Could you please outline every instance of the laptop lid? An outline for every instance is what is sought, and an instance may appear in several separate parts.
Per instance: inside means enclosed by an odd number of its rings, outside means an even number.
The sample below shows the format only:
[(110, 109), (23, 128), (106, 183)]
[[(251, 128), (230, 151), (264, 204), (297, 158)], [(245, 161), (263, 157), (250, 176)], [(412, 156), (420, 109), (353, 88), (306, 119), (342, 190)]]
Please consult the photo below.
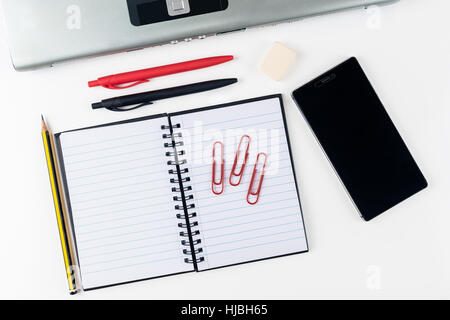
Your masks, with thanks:
[(173, 41), (187, 41), (209, 35), (243, 29), (247, 27), (273, 23), (347, 8), (392, 2), (397, 0), (212, 0), (47, 0), (43, 1), (29, 0), (2, 0), (2, 4), (12, 61), (16, 70), (25, 70), (45, 66), (50, 66), (58, 62), (76, 58), (141, 48)]

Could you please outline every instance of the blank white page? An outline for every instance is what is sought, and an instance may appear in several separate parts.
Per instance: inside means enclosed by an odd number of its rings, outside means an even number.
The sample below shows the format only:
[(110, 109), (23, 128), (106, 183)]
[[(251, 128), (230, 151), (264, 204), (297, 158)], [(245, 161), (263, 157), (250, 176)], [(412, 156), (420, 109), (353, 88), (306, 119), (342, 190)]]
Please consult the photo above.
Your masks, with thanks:
[(84, 289), (94, 288), (194, 270), (192, 266), (184, 262), (183, 248), (179, 234), (180, 230), (177, 226), (180, 221), (176, 217), (167, 162), (162, 134), (161, 125), (168, 125), (167, 117), (63, 133), (59, 139), (64, 161), (65, 173), (72, 215), (82, 281)]
[[(183, 136), (185, 156), (193, 190), (195, 209), (198, 215), (201, 244), (197, 246), (203, 248), (203, 253), (199, 255), (204, 257), (205, 261), (198, 264), (199, 270), (203, 270), (306, 251), (308, 250), (301, 210), (279, 98), (271, 98), (233, 106), (179, 115), (171, 117), (172, 124), (180, 123)], [(253, 138), (249, 149), (250, 155), (241, 184), (237, 187), (231, 186), (228, 181), (238, 143), (244, 133)], [(214, 195), (211, 189), (212, 175), (212, 148), (215, 141), (223, 141), (226, 164), (225, 177), (225, 189), (223, 195)], [(259, 202), (255, 205), (248, 205), (246, 198), (256, 157), (259, 152), (266, 152), (268, 156), (267, 167)]]

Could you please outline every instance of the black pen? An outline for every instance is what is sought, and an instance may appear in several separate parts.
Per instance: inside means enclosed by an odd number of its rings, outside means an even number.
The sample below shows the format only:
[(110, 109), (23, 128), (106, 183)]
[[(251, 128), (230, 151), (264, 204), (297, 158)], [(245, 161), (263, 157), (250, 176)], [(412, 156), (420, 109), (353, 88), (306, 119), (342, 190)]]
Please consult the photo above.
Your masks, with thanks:
[[(238, 79), (234, 78), (222, 79), (203, 82), (153, 91), (142, 93), (129, 95), (103, 100), (101, 102), (92, 104), (92, 108), (95, 109), (105, 108), (112, 111), (127, 111), (139, 108), (146, 105), (151, 104), (155, 101), (170, 98), (203, 92), (227, 86), (238, 82)], [(133, 106), (135, 107), (125, 108), (128, 106)]]

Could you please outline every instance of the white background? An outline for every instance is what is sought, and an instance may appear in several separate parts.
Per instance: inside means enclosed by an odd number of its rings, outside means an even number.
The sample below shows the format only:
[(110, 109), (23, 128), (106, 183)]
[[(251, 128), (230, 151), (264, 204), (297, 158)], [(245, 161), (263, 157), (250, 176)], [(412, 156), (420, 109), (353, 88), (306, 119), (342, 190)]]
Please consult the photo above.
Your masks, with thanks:
[[(247, 299), (280, 298), (450, 298), (450, 178), (450, 17), (450, 4), (448, 0), (403, 0), (394, 5), (370, 10), (360, 9), (188, 43), (160, 47), (67, 63), (48, 69), (24, 73), (16, 73), (11, 66), (3, 25), (0, 34), (1, 155), (0, 160), (0, 298), (60, 298), (64, 299), (131, 298), (165, 299), (174, 298), (243, 298)], [(54, 131), (58, 131), (151, 114), (181, 110), (265, 95), (283, 92), (310, 247), (310, 253), (213, 271), (170, 277), (99, 290), (69, 298), (40, 132), (40, 113), (45, 114)], [(353, 55), (358, 58), (430, 183), (430, 188), (369, 223), (361, 220), (310, 131), (290, 97), (290, 91)], [(158, 79), (126, 93), (136, 92), (225, 77), (238, 77), (241, 83), (225, 89), (161, 102), (138, 111), (122, 114), (91, 110), (89, 103), (118, 94), (101, 88), (88, 89), (86, 83), (102, 75), (221, 54), (234, 54), (237, 60), (222, 66)], [(286, 79), (276, 84), (258, 71), (258, 63), (274, 41), (280, 41), (298, 52), (297, 62)]]

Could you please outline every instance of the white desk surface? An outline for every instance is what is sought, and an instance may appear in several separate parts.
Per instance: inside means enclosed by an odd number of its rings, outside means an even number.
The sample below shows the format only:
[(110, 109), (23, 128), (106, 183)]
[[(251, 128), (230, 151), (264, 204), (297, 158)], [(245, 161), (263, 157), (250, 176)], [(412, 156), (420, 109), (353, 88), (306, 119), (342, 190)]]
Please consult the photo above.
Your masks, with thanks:
[[(450, 298), (450, 42), (448, 37), (450, 4), (448, 0), (404, 0), (391, 6), (366, 10), (360, 9), (213, 38), (62, 64), (52, 68), (24, 73), (16, 73), (11, 66), (3, 25), (0, 31), (0, 71), (2, 156), (0, 160), (0, 262), (0, 298), (45, 298), (95, 299), (99, 298), (194, 299), (234, 298), (239, 299), (330, 298)], [(75, 128), (157, 113), (175, 111), (265, 95), (283, 92), (310, 247), (309, 253), (218, 270), (164, 278), (89, 292), (73, 297), (68, 296), (62, 256), (40, 133), (40, 113), (44, 114), (55, 132)], [(290, 97), (290, 91), (353, 55), (359, 59), (428, 180), (429, 188), (370, 223), (361, 220), (302, 117)], [(91, 110), (89, 103), (118, 94), (100, 88), (88, 89), (86, 83), (97, 76), (191, 59), (233, 53), (238, 59), (223, 66), (158, 79), (147, 85), (131, 89), (128, 93), (223, 77), (238, 77), (241, 83), (218, 91), (158, 102), (153, 106), (125, 114)], [(259, 60), (274, 41), (280, 41), (298, 52), (298, 59), (291, 73), (280, 83), (273, 82), (258, 71)]]

